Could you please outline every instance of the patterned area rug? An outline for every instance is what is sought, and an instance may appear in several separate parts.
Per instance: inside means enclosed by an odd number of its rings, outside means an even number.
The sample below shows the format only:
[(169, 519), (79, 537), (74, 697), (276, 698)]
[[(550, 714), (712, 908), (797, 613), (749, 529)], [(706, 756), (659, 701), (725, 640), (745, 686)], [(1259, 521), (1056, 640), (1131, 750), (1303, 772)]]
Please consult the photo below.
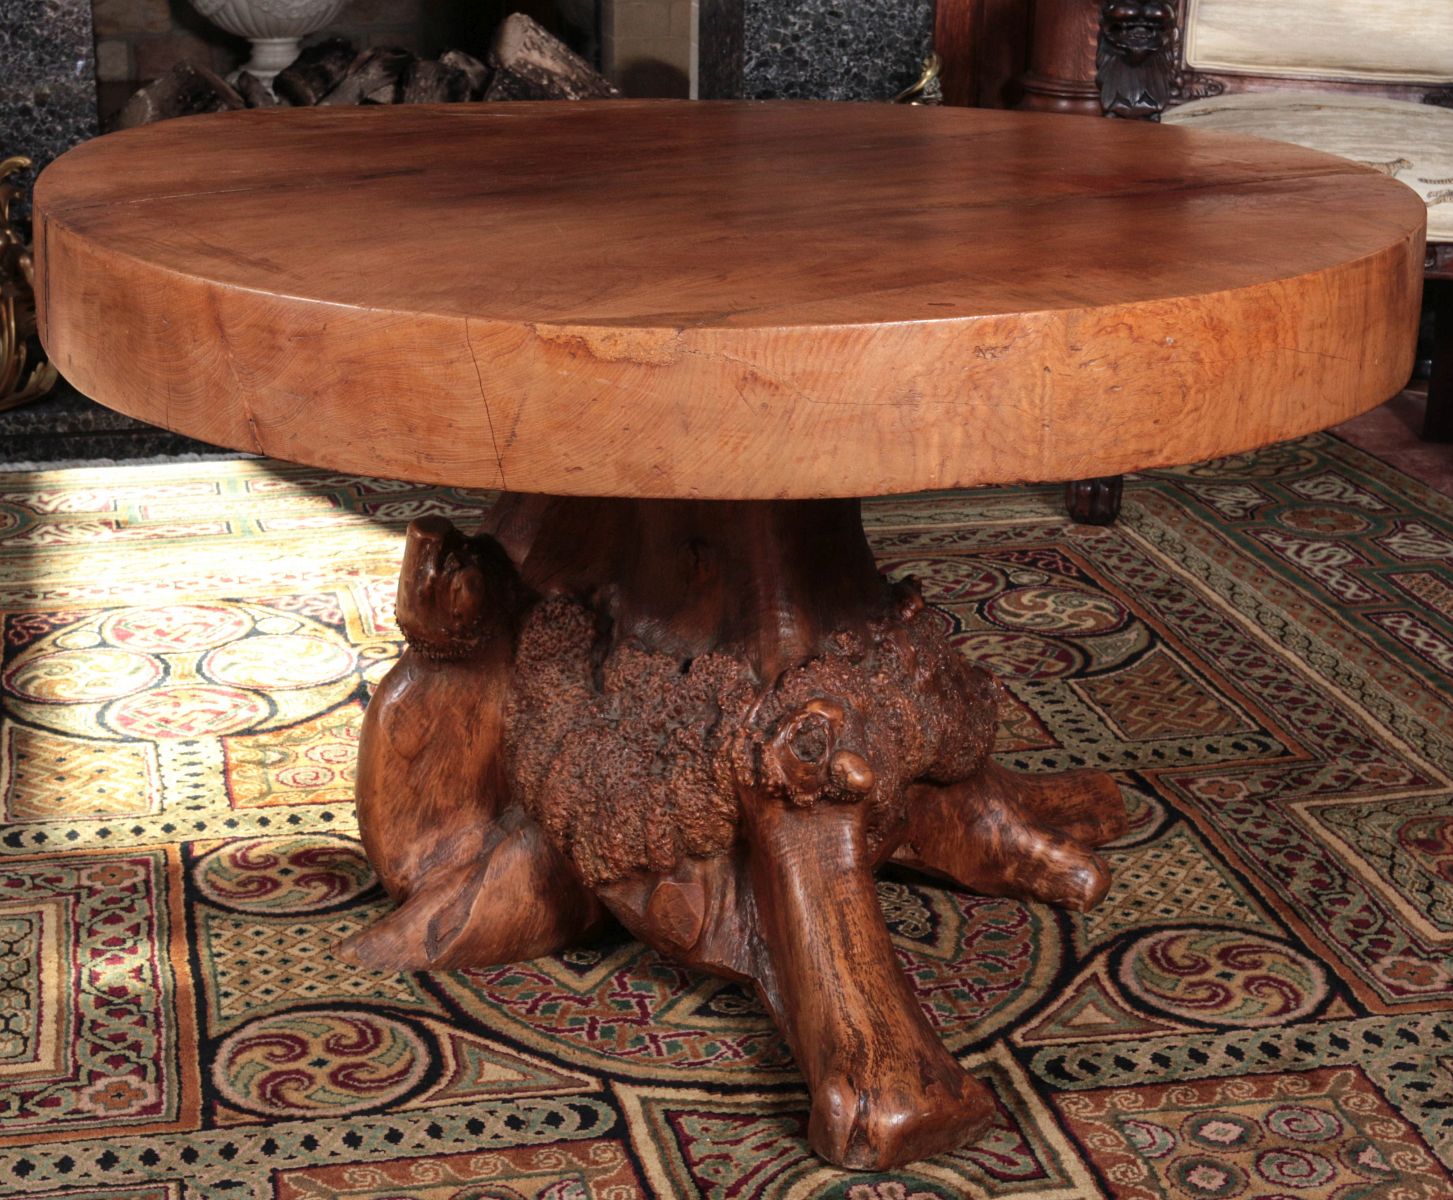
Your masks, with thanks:
[(1108, 530), (1067, 526), (1052, 490), (1011, 489), (874, 502), (866, 521), (884, 569), (916, 574), (963, 651), (995, 667), (1013, 694), (998, 743), (1003, 760), (1029, 770), (1092, 764), (1115, 772), (1134, 814), (1131, 832), (1107, 852), (1117, 875), (1106, 903), (1086, 917), (886, 877), (879, 892), (905, 967), (942, 1038), (1002, 1101), (996, 1128), (977, 1146), (888, 1176), (853, 1176), (824, 1167), (805, 1151), (802, 1086), (779, 1037), (748, 993), (675, 967), (620, 935), (516, 967), (413, 976), (372, 973), (337, 963), (329, 947), (387, 907), (354, 840), (350, 778), (365, 697), (401, 648), (390, 610), (403, 525), (425, 512), (473, 522), (479, 497), (252, 461), (0, 475), (0, 603), (5, 718), (0, 728), (0, 1193), (133, 1200), (520, 1200), (695, 1196), (925, 1200), (936, 1198), (1450, 1200), (1453, 1179), (1453, 504), (1341, 443), (1322, 437), (1130, 483), (1123, 521)]

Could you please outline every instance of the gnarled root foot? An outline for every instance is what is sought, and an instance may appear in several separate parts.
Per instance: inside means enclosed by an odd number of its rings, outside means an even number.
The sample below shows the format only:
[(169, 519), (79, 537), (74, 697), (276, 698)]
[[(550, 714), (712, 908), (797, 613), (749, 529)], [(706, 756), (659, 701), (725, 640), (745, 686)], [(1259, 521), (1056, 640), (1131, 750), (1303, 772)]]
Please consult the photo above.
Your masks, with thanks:
[(769, 962), (759, 988), (788, 1038), (812, 1096), (808, 1138), (816, 1154), (841, 1167), (881, 1171), (956, 1148), (980, 1136), (995, 1109), (991, 1094), (954, 1060), (928, 1024), (895, 955), (878, 902), (862, 828), (861, 805), (827, 805), (809, 809), (774, 807), (756, 813), (749, 825), (751, 875)]
[(992, 1095), (954, 1060), (928, 1024), (896, 956), (879, 907), (860, 804), (846, 803), (797, 808), (767, 801), (749, 819), (746, 852), (685, 862), (665, 878), (638, 876), (601, 887), (599, 894), (634, 934), (679, 960), (753, 985), (791, 1046), (812, 1097), (808, 1135), (813, 1151), (836, 1166), (883, 1171), (965, 1145), (985, 1132), (995, 1110)]
[(967, 780), (947, 786), (917, 783), (908, 790), (906, 827), (891, 861), (949, 879), (981, 894), (1036, 900), (1084, 912), (1102, 900), (1110, 884), (1109, 870), (1092, 848), (1114, 839), (1126, 829), (1126, 812), (1117, 786), (1106, 773), (1086, 770), (1045, 777), (1022, 775), (989, 762)]
[(428, 970), (510, 963), (555, 952), (581, 939), (605, 919), (603, 907), (577, 879), (535, 823), (514, 808), (493, 832), (487, 849), (475, 857), (431, 871), (401, 905), (384, 918), (340, 943), (336, 951), (341, 959), (379, 970)]
[(836, 701), (818, 696), (785, 711), (744, 758), (741, 800), (743, 843), (711, 859), (682, 860), (669, 875), (642, 873), (602, 886), (598, 892), (634, 933), (678, 959), (752, 984), (792, 1046), (812, 1098), (808, 1137), (814, 1152), (835, 1165), (864, 1170), (887, 1169), (960, 1147), (983, 1133), (994, 1112), (993, 1096), (958, 1064), (931, 1029), (897, 960), (879, 905), (873, 876), (872, 799), (882, 780), (867, 758), (869, 736), (852, 712)]
[(356, 793), (361, 839), (385, 889), (402, 903), (390, 915), (339, 945), (339, 956), (376, 969), (419, 970), (485, 965), (527, 959), (565, 947), (602, 919), (603, 909), (535, 822), (508, 798), (500, 752), (516, 628), (536, 600), (498, 544), (488, 537), (467, 538), (441, 517), (423, 517), (409, 526), (396, 610), (409, 646), (378, 688), (363, 723)]

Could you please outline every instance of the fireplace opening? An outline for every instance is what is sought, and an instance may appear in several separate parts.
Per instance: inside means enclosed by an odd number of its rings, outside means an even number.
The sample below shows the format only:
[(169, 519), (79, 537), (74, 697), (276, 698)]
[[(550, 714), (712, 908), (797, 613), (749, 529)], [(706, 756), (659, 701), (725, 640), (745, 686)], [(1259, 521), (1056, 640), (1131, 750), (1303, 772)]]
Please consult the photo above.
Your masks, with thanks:
[[(499, 25), (512, 13), (524, 13), (607, 77), (627, 96), (690, 97), (699, 94), (696, 85), (698, 0), (348, 0), (327, 24), (302, 38), (303, 47), (326, 38), (344, 38), (359, 50), (395, 46), (429, 60), (453, 49), (483, 60)], [(97, 0), (93, 8), (98, 105), (102, 128), (110, 128), (129, 97), (180, 62), (189, 62), (226, 77), (248, 63), (252, 49), (246, 39), (202, 15), (220, 7), (214, 0)]]

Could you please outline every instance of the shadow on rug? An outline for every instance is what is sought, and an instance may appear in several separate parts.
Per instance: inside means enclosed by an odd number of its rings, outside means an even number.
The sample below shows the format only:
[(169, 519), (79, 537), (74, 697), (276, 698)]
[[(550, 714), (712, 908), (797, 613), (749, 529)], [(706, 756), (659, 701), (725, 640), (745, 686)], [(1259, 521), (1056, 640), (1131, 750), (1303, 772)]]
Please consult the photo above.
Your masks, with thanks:
[(916, 574), (955, 642), (1009, 685), (999, 757), (1024, 770), (1098, 766), (1114, 772), (1132, 809), (1132, 831), (1107, 851), (1116, 882), (1103, 906), (1082, 916), (885, 877), (878, 894), (921, 1002), (947, 1046), (1001, 1098), (997, 1127), (975, 1147), (886, 1176), (851, 1175), (822, 1166), (805, 1151), (805, 1097), (784, 1045), (752, 997), (734, 985), (678, 969), (620, 935), (515, 967), (413, 976), (377, 974), (338, 963), (329, 948), (387, 908), (353, 836), (352, 766), (365, 698), (401, 649), (391, 605), (404, 525), (429, 512), (470, 524), (482, 501), (467, 494), (250, 461), (0, 475), (0, 570), (4, 703), (0, 743), (0, 1194), (164, 1200), (209, 1196), (288, 1200), (622, 1200), (633, 1196), (871, 1200), (1274, 1197), (1449, 1200), (1453, 1181), (1453, 503), (1335, 440), (1321, 437), (1130, 483), (1122, 522), (1106, 530), (1066, 526), (1053, 489), (1007, 489), (873, 502), (867, 528), (885, 572)]

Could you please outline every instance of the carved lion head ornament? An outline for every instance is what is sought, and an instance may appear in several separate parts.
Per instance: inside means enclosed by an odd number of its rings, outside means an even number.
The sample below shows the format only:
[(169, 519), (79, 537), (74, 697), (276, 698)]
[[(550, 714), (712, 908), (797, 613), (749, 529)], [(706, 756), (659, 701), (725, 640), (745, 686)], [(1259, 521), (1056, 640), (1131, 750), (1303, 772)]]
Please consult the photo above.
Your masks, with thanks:
[(1170, 0), (1109, 0), (1101, 6), (1100, 35), (1097, 56), (1097, 81), (1100, 88), (1102, 108), (1107, 115), (1123, 118), (1157, 120), (1178, 86), (1174, 66), (1176, 38), (1176, 11)]
[(1175, 14), (1171, 4), (1163, 0), (1113, 0), (1101, 9), (1101, 27), (1106, 42), (1130, 65), (1139, 65), (1150, 56), (1170, 49), (1175, 29)]

